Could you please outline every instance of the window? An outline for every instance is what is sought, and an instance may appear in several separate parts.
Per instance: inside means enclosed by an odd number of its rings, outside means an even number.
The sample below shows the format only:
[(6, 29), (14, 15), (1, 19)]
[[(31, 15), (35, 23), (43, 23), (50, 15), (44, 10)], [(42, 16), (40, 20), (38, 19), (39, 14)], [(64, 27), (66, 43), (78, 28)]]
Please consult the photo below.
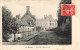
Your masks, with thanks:
[(50, 25), (54, 26), (54, 23), (50, 23)]
[(51, 26), (51, 22), (50, 20), (50, 24)]

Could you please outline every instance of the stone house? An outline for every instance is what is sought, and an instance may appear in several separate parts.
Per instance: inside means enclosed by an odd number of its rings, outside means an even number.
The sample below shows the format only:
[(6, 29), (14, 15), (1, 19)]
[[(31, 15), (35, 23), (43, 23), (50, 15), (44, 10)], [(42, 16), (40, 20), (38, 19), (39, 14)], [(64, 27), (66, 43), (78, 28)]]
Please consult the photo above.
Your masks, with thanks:
[[(16, 23), (17, 23), (19, 27), (17, 35), (18, 33), (20, 36), (20, 33), (22, 38), (26, 38), (28, 36), (28, 32), (33, 31), (34, 30), (35, 22), (36, 21), (35, 16), (31, 14), (30, 9), (30, 7), (28, 5), (26, 8), (27, 10), (25, 14), (20, 18), (20, 15), (17, 15), (16, 18)], [(17, 36), (18, 38), (18, 35)]]
[(47, 15), (49, 16), (45, 15), (44, 14), (44, 19), (36, 19), (36, 27), (41, 27), (41, 30), (45, 30), (55, 28), (57, 27), (57, 20), (52, 18), (52, 15)]

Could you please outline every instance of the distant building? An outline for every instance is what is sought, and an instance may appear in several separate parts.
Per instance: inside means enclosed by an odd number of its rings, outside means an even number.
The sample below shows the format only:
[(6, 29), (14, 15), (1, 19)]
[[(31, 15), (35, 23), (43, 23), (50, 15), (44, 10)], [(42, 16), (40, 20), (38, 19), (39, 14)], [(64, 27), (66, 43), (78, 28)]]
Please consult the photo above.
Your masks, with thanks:
[(36, 27), (40, 27), (42, 31), (43, 30), (52, 29), (57, 27), (57, 20), (52, 18), (52, 15), (47, 15), (49, 16), (45, 15), (44, 14), (44, 19), (36, 19)]

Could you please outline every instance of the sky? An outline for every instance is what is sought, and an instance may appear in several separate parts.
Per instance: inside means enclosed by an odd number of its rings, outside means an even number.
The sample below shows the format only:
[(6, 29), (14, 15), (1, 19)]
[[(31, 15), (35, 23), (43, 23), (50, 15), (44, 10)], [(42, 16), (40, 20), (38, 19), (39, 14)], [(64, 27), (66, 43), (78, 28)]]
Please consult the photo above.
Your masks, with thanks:
[(30, 11), (32, 15), (36, 15), (34, 16), (39, 19), (39, 18), (43, 18), (45, 14), (46, 16), (46, 14), (49, 15), (51, 14), (54, 19), (57, 19), (57, 13), (60, 1), (61, 0), (55, 0), (57, 1), (53, 0), (51, 1), (22, 1), (18, 2), (20, 1), (16, 2), (18, 1), (14, 2), (16, 1), (10, 2), (4, 2), (3, 1), (2, 6), (6, 6), (8, 10), (9, 9), (10, 10), (14, 18), (15, 16), (16, 18), (16, 14), (17, 16), (19, 13), (21, 18), (25, 13), (27, 10), (26, 6), (30, 6)]

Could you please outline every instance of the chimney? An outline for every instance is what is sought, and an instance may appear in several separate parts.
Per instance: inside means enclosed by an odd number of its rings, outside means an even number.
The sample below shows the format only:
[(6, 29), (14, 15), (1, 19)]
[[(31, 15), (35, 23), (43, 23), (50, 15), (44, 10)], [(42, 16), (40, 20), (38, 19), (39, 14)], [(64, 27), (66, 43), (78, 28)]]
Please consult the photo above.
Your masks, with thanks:
[(19, 19), (20, 18), (20, 14), (18, 14), (17, 16), (16, 14), (16, 19)]
[(30, 6), (26, 6), (27, 10), (27, 12), (29, 12)]

